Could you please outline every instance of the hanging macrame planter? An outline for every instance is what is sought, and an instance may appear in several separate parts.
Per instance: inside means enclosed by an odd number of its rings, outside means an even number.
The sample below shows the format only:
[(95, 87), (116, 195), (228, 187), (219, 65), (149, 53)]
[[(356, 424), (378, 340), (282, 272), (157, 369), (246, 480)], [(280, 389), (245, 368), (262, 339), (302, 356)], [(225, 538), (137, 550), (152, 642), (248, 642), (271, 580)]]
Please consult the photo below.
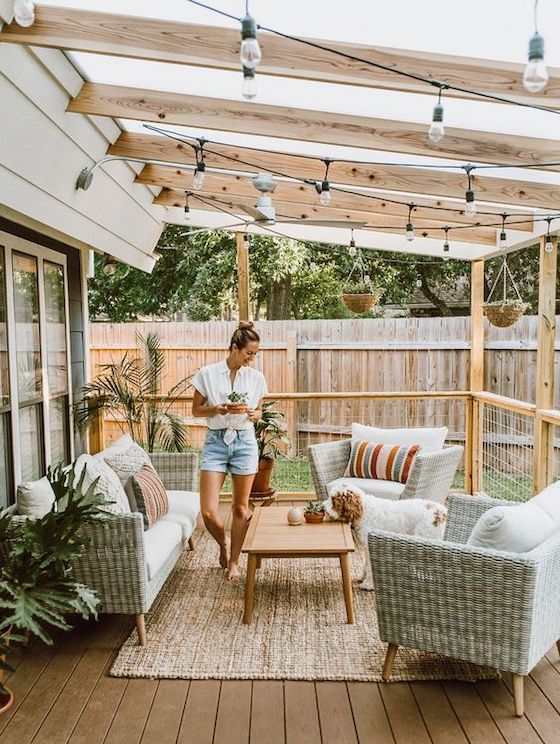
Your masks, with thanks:
[[(378, 304), (382, 295), (382, 289), (372, 284), (370, 277), (366, 274), (361, 253), (358, 253), (356, 260), (343, 286), (341, 297), (343, 302), (350, 311), (359, 314), (366, 312)], [(358, 276), (354, 280), (353, 276)]]
[[(483, 306), (484, 313), (492, 325), (502, 328), (512, 326), (518, 319), (524, 315), (529, 306), (522, 298), (509, 268), (505, 256), (502, 265), (495, 280), (489, 295), (488, 300)], [(501, 299), (493, 299), (496, 290), (501, 281), (503, 284), (503, 293)], [(508, 297), (508, 280), (513, 291)]]

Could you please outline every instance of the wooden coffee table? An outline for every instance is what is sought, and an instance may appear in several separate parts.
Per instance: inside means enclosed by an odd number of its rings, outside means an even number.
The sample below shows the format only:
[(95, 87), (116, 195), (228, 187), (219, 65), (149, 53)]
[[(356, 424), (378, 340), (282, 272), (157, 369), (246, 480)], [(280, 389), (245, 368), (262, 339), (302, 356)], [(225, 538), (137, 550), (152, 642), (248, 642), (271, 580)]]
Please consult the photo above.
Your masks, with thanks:
[(339, 558), (341, 569), (343, 590), (348, 623), (354, 624), (354, 612), (351, 580), (349, 566), (349, 553), (355, 550), (350, 524), (328, 520), (318, 524), (288, 525), (287, 516), (290, 507), (275, 507), (265, 508), (257, 507), (252, 516), (242, 549), (248, 556), (248, 562), (245, 592), (245, 604), (243, 622), (249, 625), (252, 616), (256, 570), (260, 567), (263, 558)]

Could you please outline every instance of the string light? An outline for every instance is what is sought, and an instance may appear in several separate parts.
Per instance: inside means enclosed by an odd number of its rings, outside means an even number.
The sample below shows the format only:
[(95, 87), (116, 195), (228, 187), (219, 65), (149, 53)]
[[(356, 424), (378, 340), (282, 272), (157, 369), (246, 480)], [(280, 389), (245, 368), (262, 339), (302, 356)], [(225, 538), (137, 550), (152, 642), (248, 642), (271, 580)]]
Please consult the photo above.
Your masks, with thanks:
[(117, 265), (115, 261), (110, 257), (108, 257), (104, 265), (103, 264), (102, 272), (105, 276), (110, 277), (114, 277), (117, 272)]
[(550, 234), (550, 226), (553, 218), (546, 218), (547, 226), (547, 232), (545, 242), (545, 252), (552, 253), (554, 249), (554, 245), (552, 237)]
[(412, 211), (416, 208), (416, 204), (411, 203), (407, 206), (409, 207), (408, 220), (406, 226), (406, 240), (410, 242), (414, 240), (415, 236), (414, 231), (414, 227), (412, 221)]
[(450, 227), (446, 226), (445, 228), (444, 226), (445, 236), (445, 241), (443, 247), (443, 251), (444, 253), (448, 253), (450, 251), (450, 247), (448, 239), (448, 233), (450, 229)]
[(257, 87), (255, 70), (247, 67), (243, 67), (243, 71), (242, 96), (247, 100), (251, 100), (255, 98), (257, 94)]
[(199, 190), (203, 187), (205, 178), (206, 164), (204, 161), (204, 157), (203, 148), (206, 140), (200, 138), (198, 148), (194, 148), (197, 156), (197, 161), (196, 168), (193, 179), (193, 189)]
[(348, 254), (349, 252), (350, 257), (354, 258), (356, 256), (357, 252), (356, 246), (354, 238), (354, 232), (352, 228), (351, 231), (351, 237), (348, 249)]
[(332, 161), (330, 158), (324, 158), (323, 162), (325, 165), (325, 173), (324, 178), (322, 182), (316, 182), (315, 187), (317, 192), (320, 196), (320, 203), (324, 206), (329, 206), (331, 199), (330, 184), (328, 178), (328, 173), (329, 167)]
[(499, 238), (499, 245), (500, 249), (505, 250), (507, 247), (507, 235), (505, 229), (505, 222), (507, 217), (507, 213), (502, 213), (502, 226)]
[(248, 12), (248, 7), (246, 14), (241, 23), (241, 34), (242, 40), (240, 52), (240, 57), (241, 63), (244, 68), (255, 69), (261, 60), (262, 56), (261, 50), (257, 38), (257, 26), (255, 20)]
[(186, 220), (190, 219), (190, 214), (189, 197), (190, 193), (189, 191), (185, 191), (185, 196), (184, 215), (184, 219)]
[(35, 3), (31, 0), (15, 0), (14, 7), (14, 18), (17, 24), (23, 27), (29, 27), (35, 22)]
[(441, 102), (442, 86), (439, 89), (438, 101), (433, 110), (432, 122), (428, 132), (428, 137), (429, 141), (435, 144), (439, 142), (443, 139), (445, 132), (443, 124), (444, 109)]
[(528, 62), (523, 75), (523, 84), (526, 90), (531, 93), (539, 93), (545, 88), (548, 82), (549, 76), (547, 69), (544, 62), (544, 38), (538, 33), (537, 26), (537, 12), (538, 0), (535, 0), (534, 7), (534, 22), (535, 32), (529, 42), (528, 58)]
[(464, 166), (462, 166), (467, 175), (468, 179), (468, 187), (465, 194), (466, 207), (465, 210), (466, 215), (471, 216), (476, 215), (476, 205), (474, 192), (472, 188), (471, 171), (475, 169), (475, 166), (468, 164)]

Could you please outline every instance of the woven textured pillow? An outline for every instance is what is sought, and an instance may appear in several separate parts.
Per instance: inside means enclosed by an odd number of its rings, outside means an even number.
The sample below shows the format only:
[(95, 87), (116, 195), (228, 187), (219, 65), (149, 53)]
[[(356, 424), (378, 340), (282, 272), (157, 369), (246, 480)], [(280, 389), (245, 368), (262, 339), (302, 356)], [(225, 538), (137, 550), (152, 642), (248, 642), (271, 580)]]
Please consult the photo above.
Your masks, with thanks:
[(113, 451), (108, 450), (104, 460), (115, 472), (124, 486), (130, 478), (138, 472), (144, 464), (151, 464), (149, 456), (139, 445), (132, 443), (127, 449)]
[(421, 445), (416, 444), (411, 446), (400, 446), (396, 444), (384, 444), (366, 441), (353, 441), (350, 458), (345, 475), (349, 477), (395, 481), (402, 483), (406, 483), (415, 457)]
[(131, 477), (128, 486), (132, 490), (138, 511), (143, 515), (145, 529), (151, 527), (155, 522), (169, 511), (169, 505), (167, 493), (164, 485), (152, 465), (145, 463), (135, 475)]

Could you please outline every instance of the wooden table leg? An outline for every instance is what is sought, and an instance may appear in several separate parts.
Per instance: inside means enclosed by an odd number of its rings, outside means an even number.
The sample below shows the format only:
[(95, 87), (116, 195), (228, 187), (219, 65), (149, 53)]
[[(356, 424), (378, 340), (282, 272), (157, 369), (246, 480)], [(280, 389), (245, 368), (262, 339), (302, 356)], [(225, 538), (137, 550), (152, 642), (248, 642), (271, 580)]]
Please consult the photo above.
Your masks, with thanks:
[(355, 620), (354, 616), (353, 597), (348, 553), (341, 553), (339, 556), (341, 568), (344, 594), (347, 616), (347, 620), (349, 624), (354, 624)]
[(257, 570), (261, 568), (262, 562), (262, 556), (258, 555), (260, 556), (257, 556), (257, 560), (256, 567)]
[(245, 591), (245, 603), (243, 621), (244, 624), (250, 624), (252, 615), (254, 595), (255, 576), (257, 565), (257, 555), (252, 553), (248, 555), (247, 573)]

